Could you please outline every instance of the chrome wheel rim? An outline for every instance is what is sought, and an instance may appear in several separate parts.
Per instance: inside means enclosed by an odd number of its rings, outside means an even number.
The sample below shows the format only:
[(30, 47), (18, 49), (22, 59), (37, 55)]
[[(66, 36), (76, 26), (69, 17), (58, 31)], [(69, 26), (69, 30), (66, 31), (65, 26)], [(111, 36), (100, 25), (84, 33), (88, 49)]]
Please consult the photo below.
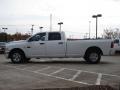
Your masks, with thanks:
[(96, 53), (91, 53), (89, 57), (90, 60), (94, 62), (98, 60), (98, 54)]
[(13, 56), (13, 61), (18, 62), (21, 60), (21, 55), (18, 53), (14, 53)]

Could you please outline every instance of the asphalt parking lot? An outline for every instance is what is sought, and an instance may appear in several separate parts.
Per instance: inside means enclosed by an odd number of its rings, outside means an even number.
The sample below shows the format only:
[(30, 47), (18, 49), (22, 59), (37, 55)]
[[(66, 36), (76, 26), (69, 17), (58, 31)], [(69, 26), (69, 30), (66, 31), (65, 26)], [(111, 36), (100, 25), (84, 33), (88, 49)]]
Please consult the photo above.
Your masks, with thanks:
[(100, 64), (88, 64), (81, 58), (60, 59), (54, 58), (56, 59), (32, 59), (29, 63), (25, 64), (12, 64), (11, 61), (5, 58), (1, 53), (0, 58), (0, 90), (15, 90), (31, 89), (50, 88), (61, 88), (76, 87), (80, 87), (88, 85), (110, 85), (116, 88), (118, 88), (120, 83), (120, 56), (103, 56)]

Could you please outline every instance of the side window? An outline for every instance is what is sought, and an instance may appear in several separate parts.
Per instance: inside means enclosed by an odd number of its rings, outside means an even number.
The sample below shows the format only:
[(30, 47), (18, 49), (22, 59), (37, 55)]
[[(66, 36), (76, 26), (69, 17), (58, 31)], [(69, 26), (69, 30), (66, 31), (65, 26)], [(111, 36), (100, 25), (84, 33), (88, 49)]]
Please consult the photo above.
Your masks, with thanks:
[(37, 34), (29, 39), (29, 41), (37, 41), (42, 40), (40, 41), (45, 41), (45, 37), (46, 33), (41, 33)]
[(61, 34), (56, 32), (50, 32), (48, 38), (48, 40), (61, 40)]

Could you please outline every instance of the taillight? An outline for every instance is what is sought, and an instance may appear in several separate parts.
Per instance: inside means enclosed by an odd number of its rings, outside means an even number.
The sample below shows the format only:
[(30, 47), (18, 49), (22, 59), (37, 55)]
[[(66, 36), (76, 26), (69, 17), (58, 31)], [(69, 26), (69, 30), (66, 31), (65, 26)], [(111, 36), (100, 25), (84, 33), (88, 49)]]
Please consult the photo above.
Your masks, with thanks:
[(111, 48), (114, 48), (114, 42), (111, 42)]

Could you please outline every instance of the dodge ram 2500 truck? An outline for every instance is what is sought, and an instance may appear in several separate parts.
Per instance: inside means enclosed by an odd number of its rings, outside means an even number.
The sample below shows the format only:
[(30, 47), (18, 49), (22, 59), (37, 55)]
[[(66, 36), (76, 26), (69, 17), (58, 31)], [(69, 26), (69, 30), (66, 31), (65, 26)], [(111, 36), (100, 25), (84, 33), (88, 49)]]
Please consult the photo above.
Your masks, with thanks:
[(98, 63), (100, 62), (101, 56), (102, 55), (109, 55), (112, 47), (112, 41), (110, 40), (67, 40), (64, 32), (40, 32), (42, 33), (38, 33), (32, 36), (26, 40), (16, 41), (11, 42), (6, 44), (6, 46), (5, 53), (7, 58), (10, 58), (13, 63), (23, 63), (28, 61), (32, 58), (77, 58), (82, 57), (89, 63), (94, 63), (92, 64)]

